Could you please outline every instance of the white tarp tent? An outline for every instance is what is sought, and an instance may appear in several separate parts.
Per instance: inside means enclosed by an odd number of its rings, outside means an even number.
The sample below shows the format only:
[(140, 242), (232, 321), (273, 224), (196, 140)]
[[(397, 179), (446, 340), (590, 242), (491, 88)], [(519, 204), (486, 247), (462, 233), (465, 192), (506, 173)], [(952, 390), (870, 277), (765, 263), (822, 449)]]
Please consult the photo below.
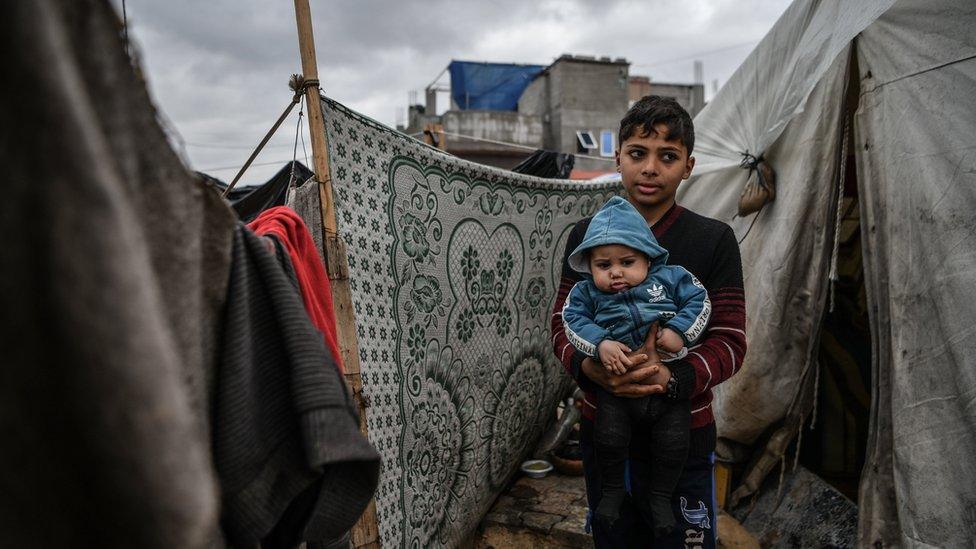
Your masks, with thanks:
[[(742, 371), (716, 390), (716, 412), (721, 439), (748, 445), (796, 411), (811, 378), (812, 358), (828, 293), (845, 143), (856, 161), (865, 272), (873, 347), (872, 408), (866, 464), (860, 488), (860, 545), (961, 546), (976, 540), (976, 307), (968, 297), (976, 284), (976, 15), (976, 3), (969, 0), (935, 2), (919, 0), (857, 2), (795, 1), (716, 97), (695, 119), (698, 135), (696, 176), (679, 190), (679, 202), (700, 213), (730, 222), (740, 237), (755, 223), (741, 246), (747, 299), (749, 351)], [(763, 155), (778, 172), (777, 198), (756, 217), (735, 218), (737, 200), (749, 173), (737, 167), (744, 154)], [(850, 144), (843, 139), (848, 124), (853, 124)]]

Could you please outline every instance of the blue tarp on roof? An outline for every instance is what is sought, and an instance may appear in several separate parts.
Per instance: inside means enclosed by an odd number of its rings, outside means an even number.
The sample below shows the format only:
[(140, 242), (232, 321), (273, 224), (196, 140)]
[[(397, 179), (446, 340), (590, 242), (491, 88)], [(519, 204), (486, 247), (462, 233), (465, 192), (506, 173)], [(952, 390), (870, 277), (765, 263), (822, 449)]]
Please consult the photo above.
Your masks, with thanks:
[(452, 99), (460, 110), (474, 109), (485, 110), (506, 110), (513, 111), (517, 109), (518, 100), (525, 89), (537, 74), (546, 67), (539, 65), (525, 65), (479, 62), (452, 61), (449, 66), (451, 81)]

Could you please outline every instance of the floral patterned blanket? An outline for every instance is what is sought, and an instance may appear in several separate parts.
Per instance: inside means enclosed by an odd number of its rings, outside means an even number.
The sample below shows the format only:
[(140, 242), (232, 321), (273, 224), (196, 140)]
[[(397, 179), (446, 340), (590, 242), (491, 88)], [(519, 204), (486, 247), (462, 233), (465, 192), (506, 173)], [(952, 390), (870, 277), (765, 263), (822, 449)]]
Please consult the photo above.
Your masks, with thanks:
[(561, 269), (561, 259), (569, 231), (576, 220), (591, 214), (618, 190), (615, 184), (577, 183), (529, 177), (464, 161), (432, 148), (328, 100), (323, 100), (339, 231), (346, 242), (358, 336), (369, 437), (384, 458), (376, 508), (383, 547), (454, 546), (475, 527), (552, 418), (555, 404), (572, 383), (552, 354), (548, 324)]

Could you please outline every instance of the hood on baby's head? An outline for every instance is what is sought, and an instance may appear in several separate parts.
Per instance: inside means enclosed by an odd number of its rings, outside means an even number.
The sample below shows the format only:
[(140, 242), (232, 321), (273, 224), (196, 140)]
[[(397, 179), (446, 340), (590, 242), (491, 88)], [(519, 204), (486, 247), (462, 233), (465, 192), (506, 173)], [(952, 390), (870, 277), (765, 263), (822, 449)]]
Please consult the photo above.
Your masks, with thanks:
[(568, 261), (571, 268), (578, 272), (589, 274), (590, 270), (586, 252), (594, 247), (611, 244), (624, 245), (642, 252), (647, 255), (652, 265), (665, 264), (668, 258), (668, 252), (658, 244), (646, 221), (630, 202), (618, 196), (612, 198), (595, 214), (590, 223), (582, 241), (570, 255)]

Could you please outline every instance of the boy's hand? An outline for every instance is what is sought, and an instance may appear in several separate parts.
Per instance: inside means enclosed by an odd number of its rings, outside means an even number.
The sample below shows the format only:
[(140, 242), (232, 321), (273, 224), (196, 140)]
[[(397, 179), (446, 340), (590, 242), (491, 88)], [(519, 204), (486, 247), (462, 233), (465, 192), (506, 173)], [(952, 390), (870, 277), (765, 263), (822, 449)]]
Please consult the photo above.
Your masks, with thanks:
[(674, 330), (669, 328), (663, 328), (658, 331), (656, 344), (658, 348), (662, 349), (671, 353), (678, 353), (684, 346), (684, 341), (680, 334)]
[(656, 322), (651, 328), (643, 347), (629, 354), (629, 358), (634, 364), (632, 369), (625, 374), (620, 376), (610, 374), (593, 359), (588, 358), (583, 361), (581, 367), (583, 375), (613, 395), (632, 398), (638, 398), (652, 394), (666, 393), (666, 385), (671, 375), (670, 370), (660, 362), (659, 356), (655, 345), (658, 328)]
[(664, 388), (666, 389), (668, 381), (670, 380), (671, 372), (668, 366), (661, 362), (658, 366), (657, 371), (644, 379), (643, 383)]
[(620, 375), (626, 373), (628, 367), (632, 366), (634, 362), (626, 355), (632, 351), (629, 347), (619, 342), (607, 339), (599, 343), (598, 352), (600, 360), (608, 372)]
[(680, 339), (680, 335), (666, 328), (661, 329), (659, 325), (656, 321), (651, 326), (646, 337), (643, 348), (639, 350), (647, 354), (649, 360), (653, 360), (656, 366), (653, 373), (644, 378), (641, 383), (660, 389), (657, 392), (664, 393), (671, 376), (670, 370), (668, 366), (660, 362), (660, 357), (657, 349), (660, 345), (660, 341), (663, 333), (672, 332)]

